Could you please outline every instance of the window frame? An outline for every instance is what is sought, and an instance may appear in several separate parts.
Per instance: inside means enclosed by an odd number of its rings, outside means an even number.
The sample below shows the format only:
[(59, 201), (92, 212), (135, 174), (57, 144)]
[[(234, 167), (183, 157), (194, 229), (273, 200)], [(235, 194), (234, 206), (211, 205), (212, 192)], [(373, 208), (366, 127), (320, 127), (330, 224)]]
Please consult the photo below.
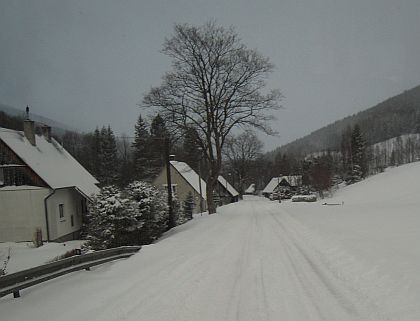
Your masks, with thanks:
[(64, 204), (62, 203), (58, 205), (58, 207), (59, 217), (60, 221), (64, 221), (65, 219)]

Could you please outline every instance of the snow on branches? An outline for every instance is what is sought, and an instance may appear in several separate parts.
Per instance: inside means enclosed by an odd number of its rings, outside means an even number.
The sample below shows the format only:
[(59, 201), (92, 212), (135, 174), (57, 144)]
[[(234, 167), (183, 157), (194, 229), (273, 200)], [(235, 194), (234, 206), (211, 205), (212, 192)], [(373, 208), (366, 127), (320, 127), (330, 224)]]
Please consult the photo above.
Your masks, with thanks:
[(166, 195), (156, 188), (148, 183), (142, 182), (134, 182), (122, 190), (114, 186), (106, 186), (101, 191), (93, 200), (89, 207), (89, 211), (87, 231), (87, 247), (91, 249), (103, 249), (127, 245), (132, 245), (147, 244), (158, 238), (166, 229), (167, 225), (168, 215), (166, 200)]

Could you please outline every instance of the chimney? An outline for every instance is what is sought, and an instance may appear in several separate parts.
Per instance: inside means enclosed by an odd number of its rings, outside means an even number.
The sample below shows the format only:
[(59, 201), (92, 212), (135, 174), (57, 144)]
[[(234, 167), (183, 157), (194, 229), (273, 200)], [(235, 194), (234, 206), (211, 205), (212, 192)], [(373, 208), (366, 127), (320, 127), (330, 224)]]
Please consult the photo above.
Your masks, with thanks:
[(31, 144), (31, 145), (36, 146), (35, 133), (35, 126), (34, 121), (30, 120), (26, 119), (28, 120), (24, 120), (24, 134), (25, 136)]
[(24, 121), (24, 134), (25, 136), (31, 144), (31, 145), (36, 146), (35, 133), (35, 125), (34, 121), (30, 120), (29, 117), (29, 108), (27, 105), (26, 110), (26, 118)]
[(51, 142), (51, 127), (47, 125), (43, 125), (42, 128), (42, 133), (45, 139), (49, 142)]

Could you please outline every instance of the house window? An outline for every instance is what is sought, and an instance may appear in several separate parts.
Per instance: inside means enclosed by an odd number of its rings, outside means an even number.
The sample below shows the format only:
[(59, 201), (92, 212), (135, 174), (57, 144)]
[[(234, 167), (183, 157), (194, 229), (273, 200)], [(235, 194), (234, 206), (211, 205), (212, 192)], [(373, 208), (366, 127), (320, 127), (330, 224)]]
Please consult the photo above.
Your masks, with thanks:
[(73, 228), (74, 224), (74, 218), (72, 214), (70, 218), (71, 218), (71, 225)]
[(59, 204), (59, 217), (60, 219), (64, 219), (64, 204)]
[[(177, 190), (177, 184), (171, 184), (171, 190), (173, 194), (176, 194)], [(165, 189), (166, 191), (167, 189), (168, 184), (167, 186), (167, 184), (163, 184), (163, 186)]]

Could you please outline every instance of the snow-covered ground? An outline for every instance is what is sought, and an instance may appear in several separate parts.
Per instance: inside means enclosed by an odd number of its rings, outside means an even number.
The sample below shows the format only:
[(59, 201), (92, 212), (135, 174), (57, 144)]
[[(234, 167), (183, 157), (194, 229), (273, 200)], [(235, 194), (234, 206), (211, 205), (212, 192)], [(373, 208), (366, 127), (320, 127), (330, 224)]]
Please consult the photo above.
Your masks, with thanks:
[[(420, 161), (398, 167), (389, 169), (385, 172), (371, 177), (363, 181), (339, 190), (333, 198), (320, 201), (315, 204), (298, 204), (292, 203), (284, 204), (285, 208), (296, 219), (313, 233), (323, 238), (324, 243), (335, 245), (335, 253), (344, 253), (354, 263), (349, 263), (347, 268), (357, 267), (360, 272), (360, 284), (367, 278), (365, 285), (377, 300), (381, 300), (388, 310), (392, 311), (398, 316), (394, 320), (420, 320), (420, 308), (415, 307), (420, 300)], [(321, 205), (326, 202), (332, 204), (340, 204), (344, 202), (342, 206), (332, 206)]]
[(44, 243), (44, 245), (38, 248), (35, 248), (32, 242), (10, 243), (0, 243), (0, 267), (3, 267), (3, 264), (10, 252), (10, 258), (6, 270), (7, 274), (30, 268), (47, 263), (57, 257), (66, 253), (66, 252), (76, 248), (80, 248), (82, 241), (71, 241), (63, 243)]
[[(101, 266), (89, 271), (77, 272), (22, 291), (22, 297), (16, 300), (9, 296), (0, 299), (0, 320), (148, 320), (285, 320), (290, 321), (323, 320), (342, 321), (393, 320), (412, 321), (420, 319), (420, 275), (420, 235), (419, 192), (420, 162), (393, 169), (341, 190), (334, 198), (310, 204), (278, 203), (259, 198), (253, 198), (220, 208), (217, 215), (197, 217), (192, 221), (171, 231), (158, 243), (145, 247), (133, 257)], [(324, 201), (344, 205), (322, 205)]]

